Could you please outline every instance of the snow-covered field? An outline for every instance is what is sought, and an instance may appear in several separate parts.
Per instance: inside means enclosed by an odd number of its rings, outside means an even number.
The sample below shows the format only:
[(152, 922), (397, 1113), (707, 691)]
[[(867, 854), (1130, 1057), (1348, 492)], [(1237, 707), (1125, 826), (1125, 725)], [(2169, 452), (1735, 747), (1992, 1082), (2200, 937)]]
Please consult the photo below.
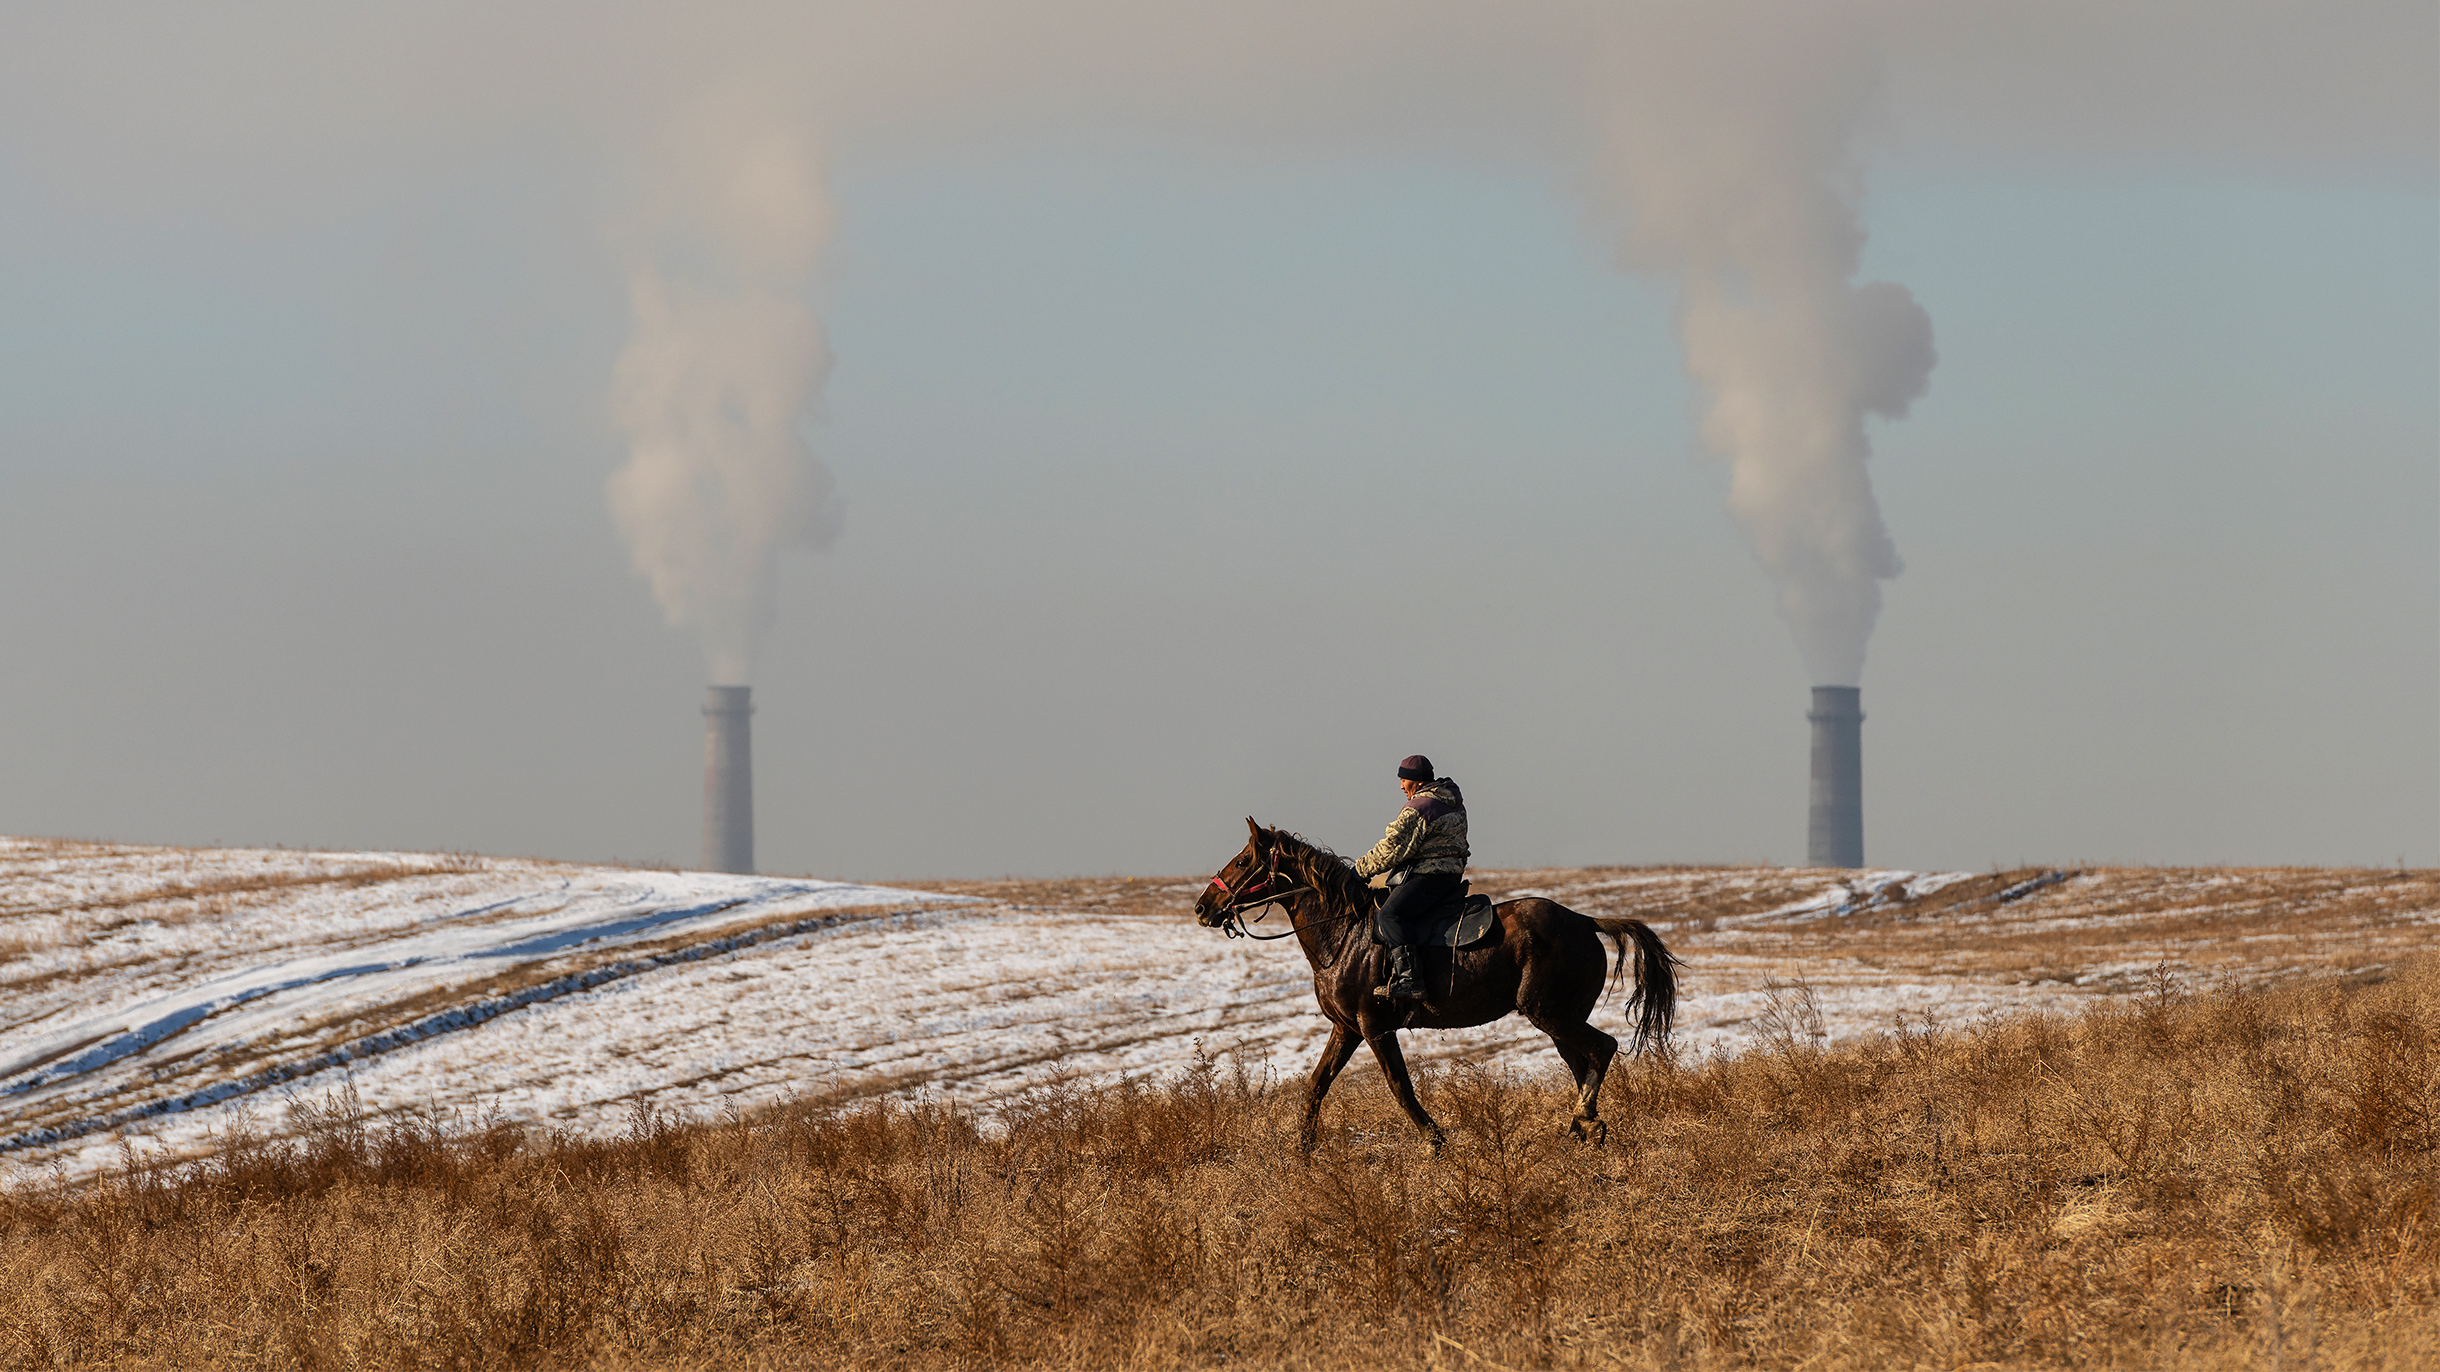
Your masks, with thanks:
[[(124, 1156), (193, 1155), (237, 1121), (277, 1133), (291, 1106), (349, 1087), (369, 1109), (503, 1114), (594, 1132), (625, 1128), (638, 1109), (707, 1115), (802, 1095), (847, 1098), (929, 1091), (985, 1104), (1056, 1080), (1095, 1082), (1178, 1069), (1200, 1050), (1286, 1077), (1303, 1073), (1325, 1037), (1295, 945), (1227, 941), (1186, 914), (1203, 879), (924, 883), (925, 890), (420, 854), (158, 849), (0, 839), (0, 1181), (89, 1173)], [(1474, 874), (1478, 891), (1548, 894), (1581, 910), (1646, 918), (1689, 960), (1678, 1047), (1683, 1055), (1738, 1051), (1771, 1029), (1843, 1038), (1886, 1031), (1901, 1015), (1951, 1023), (2132, 992), (2152, 980), (2363, 972), (2429, 948), (2440, 897), (2434, 873), (2132, 869), (1979, 874), (1725, 869), (1590, 869)], [(1561, 1070), (1545, 1039), (1514, 1021), (1471, 1031), (1410, 1035), (1410, 1056), (1508, 1062), (1532, 1072)]]

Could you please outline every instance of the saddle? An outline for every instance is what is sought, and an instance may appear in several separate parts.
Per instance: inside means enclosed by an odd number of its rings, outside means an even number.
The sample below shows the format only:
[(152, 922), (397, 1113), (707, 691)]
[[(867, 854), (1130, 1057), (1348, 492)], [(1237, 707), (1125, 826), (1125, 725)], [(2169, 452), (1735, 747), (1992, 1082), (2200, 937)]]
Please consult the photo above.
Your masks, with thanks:
[[(1434, 911), (1418, 943), (1420, 947), (1444, 946), (1456, 949), (1470, 948), (1486, 941), (1497, 927), (1493, 915), (1494, 903), (1489, 896), (1470, 894), (1470, 883), (1460, 881), (1457, 898)], [(1375, 941), (1380, 941), (1376, 930)]]

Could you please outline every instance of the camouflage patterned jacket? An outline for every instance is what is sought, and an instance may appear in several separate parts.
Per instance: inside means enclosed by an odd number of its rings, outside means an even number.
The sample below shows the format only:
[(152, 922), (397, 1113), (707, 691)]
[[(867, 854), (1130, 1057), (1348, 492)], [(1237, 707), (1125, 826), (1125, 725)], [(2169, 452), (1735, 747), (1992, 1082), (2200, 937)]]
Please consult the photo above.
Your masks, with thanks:
[(1470, 855), (1467, 838), (1467, 816), (1460, 788), (1445, 776), (1418, 789), (1387, 828), (1384, 839), (1355, 862), (1355, 874), (1367, 879), (1403, 869), (1406, 874), (1431, 873), (1463, 873)]

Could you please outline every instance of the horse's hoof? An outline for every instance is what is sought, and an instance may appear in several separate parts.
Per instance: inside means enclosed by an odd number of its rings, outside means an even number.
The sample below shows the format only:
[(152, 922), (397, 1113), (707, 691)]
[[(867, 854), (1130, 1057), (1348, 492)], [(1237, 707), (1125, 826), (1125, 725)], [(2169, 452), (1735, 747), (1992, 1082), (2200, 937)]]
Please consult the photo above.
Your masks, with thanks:
[(1597, 1118), (1593, 1119), (1576, 1118), (1571, 1120), (1568, 1127), (1569, 1134), (1579, 1141), (1588, 1143), (1597, 1150), (1606, 1144), (1607, 1127), (1606, 1122)]

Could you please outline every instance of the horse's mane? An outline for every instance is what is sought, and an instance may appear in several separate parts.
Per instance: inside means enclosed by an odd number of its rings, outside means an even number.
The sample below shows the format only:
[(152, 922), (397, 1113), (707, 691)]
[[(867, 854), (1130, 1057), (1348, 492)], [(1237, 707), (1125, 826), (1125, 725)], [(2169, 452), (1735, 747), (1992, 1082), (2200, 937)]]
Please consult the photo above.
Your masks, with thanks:
[(1267, 829), (1266, 834), (1284, 858), (1295, 866), (1301, 879), (1319, 893), (1332, 915), (1349, 914), (1367, 910), (1370, 904), (1369, 886), (1334, 850), (1283, 829)]

